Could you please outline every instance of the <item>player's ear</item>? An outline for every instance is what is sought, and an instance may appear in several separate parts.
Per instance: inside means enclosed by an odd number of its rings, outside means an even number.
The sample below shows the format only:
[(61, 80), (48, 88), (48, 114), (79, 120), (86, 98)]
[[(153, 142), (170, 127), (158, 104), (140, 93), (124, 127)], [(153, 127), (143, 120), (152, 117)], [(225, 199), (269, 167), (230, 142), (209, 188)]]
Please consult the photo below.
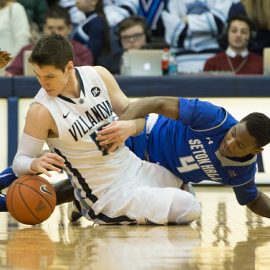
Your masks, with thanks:
[(73, 61), (69, 61), (67, 65), (66, 66), (66, 71), (67, 71), (69, 72), (73, 70), (74, 66)]
[(253, 151), (252, 153), (253, 155), (258, 154), (264, 150), (264, 148), (257, 148), (254, 150)]

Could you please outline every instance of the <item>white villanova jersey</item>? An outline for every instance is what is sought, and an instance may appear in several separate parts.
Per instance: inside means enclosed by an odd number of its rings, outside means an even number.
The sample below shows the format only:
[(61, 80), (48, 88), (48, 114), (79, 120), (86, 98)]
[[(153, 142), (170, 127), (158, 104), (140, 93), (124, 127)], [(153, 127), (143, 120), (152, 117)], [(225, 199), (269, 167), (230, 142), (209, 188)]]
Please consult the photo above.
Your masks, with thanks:
[[(95, 70), (91, 67), (81, 67), (76, 69), (77, 75), (80, 77), (81, 89), (79, 98), (68, 98), (61, 96), (55, 98), (47, 95), (44, 89), (41, 89), (33, 101), (43, 104), (49, 110), (56, 123), (59, 135), (59, 138), (48, 138), (47, 142), (51, 150), (62, 156), (66, 162), (68, 171), (72, 176), (76, 187), (81, 189), (82, 183), (79, 183), (82, 178), (91, 184), (91, 188), (101, 190), (109, 186), (120, 178), (128, 178), (127, 173), (132, 175), (132, 170), (136, 171), (142, 164), (128, 148), (123, 145), (114, 153), (104, 156), (97, 146), (93, 138), (95, 131), (107, 124), (113, 121), (113, 115), (111, 102), (105, 85)], [(129, 168), (127, 172), (124, 168)], [(81, 194), (82, 198), (85, 195)]]

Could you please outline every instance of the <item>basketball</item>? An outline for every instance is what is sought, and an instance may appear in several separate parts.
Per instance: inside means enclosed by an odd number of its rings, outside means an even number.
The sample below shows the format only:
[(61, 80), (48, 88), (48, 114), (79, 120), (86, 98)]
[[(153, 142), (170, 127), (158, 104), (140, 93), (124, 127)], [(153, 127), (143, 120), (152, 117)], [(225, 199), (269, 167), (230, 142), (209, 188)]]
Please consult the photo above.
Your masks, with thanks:
[(25, 224), (32, 225), (39, 224), (48, 219), (54, 210), (56, 205), (56, 194), (54, 189), (52, 185), (45, 179), (39, 176), (35, 175), (25, 175), (15, 180), (9, 188), (7, 192), (6, 198), (7, 208), (11, 215), (18, 221)]

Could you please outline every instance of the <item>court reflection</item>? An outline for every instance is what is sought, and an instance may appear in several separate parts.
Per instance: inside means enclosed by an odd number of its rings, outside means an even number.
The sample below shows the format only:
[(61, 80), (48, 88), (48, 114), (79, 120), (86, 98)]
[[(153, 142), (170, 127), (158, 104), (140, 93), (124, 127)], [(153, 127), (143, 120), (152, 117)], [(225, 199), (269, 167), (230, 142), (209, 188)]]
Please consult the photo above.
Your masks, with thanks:
[(244, 269), (249, 270), (268, 270), (270, 264), (269, 245), (270, 235), (270, 221), (253, 213), (246, 207), (235, 204), (234, 194), (227, 192), (219, 192), (208, 194), (208, 200), (205, 201), (206, 193), (203, 194), (202, 214), (200, 220), (193, 224), (200, 229), (202, 242), (199, 247), (195, 247), (193, 251), (193, 257), (188, 269), (208, 270), (212, 270), (216, 269), (221, 270), (240, 270)]
[[(108, 266), (108, 269), (164, 269), (188, 269), (189, 260), (192, 255), (192, 250), (200, 244), (199, 231), (188, 226), (171, 226), (167, 227), (163, 226), (106, 226), (90, 227), (82, 229), (81, 227), (77, 228), (71, 225), (69, 227), (70, 244), (74, 245), (75, 258), (71, 265), (71, 269), (104, 269)], [(87, 265), (90, 268), (83, 268)]]
[[(10, 230), (8, 234), (8, 241), (1, 241), (1, 246), (5, 247), (5, 256), (2, 256), (1, 266), (5, 266), (14, 269), (46, 269), (53, 264), (55, 252), (55, 245), (50, 239), (46, 232), (40, 228), (25, 228), (21, 230)], [(5, 257), (5, 260), (2, 258)]]

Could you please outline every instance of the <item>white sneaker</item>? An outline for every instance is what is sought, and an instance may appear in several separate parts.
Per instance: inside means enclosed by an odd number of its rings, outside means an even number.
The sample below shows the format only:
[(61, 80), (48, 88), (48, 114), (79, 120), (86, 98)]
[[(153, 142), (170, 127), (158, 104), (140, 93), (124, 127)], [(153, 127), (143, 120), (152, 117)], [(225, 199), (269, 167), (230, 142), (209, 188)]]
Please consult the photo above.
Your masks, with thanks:
[(190, 193), (195, 197), (196, 197), (196, 196), (195, 192), (191, 183), (185, 183), (187, 184), (182, 184), (181, 189), (186, 191)]
[(81, 214), (76, 206), (74, 201), (68, 203), (67, 212), (68, 217), (69, 221), (74, 222), (78, 221), (82, 216), (82, 214)]

